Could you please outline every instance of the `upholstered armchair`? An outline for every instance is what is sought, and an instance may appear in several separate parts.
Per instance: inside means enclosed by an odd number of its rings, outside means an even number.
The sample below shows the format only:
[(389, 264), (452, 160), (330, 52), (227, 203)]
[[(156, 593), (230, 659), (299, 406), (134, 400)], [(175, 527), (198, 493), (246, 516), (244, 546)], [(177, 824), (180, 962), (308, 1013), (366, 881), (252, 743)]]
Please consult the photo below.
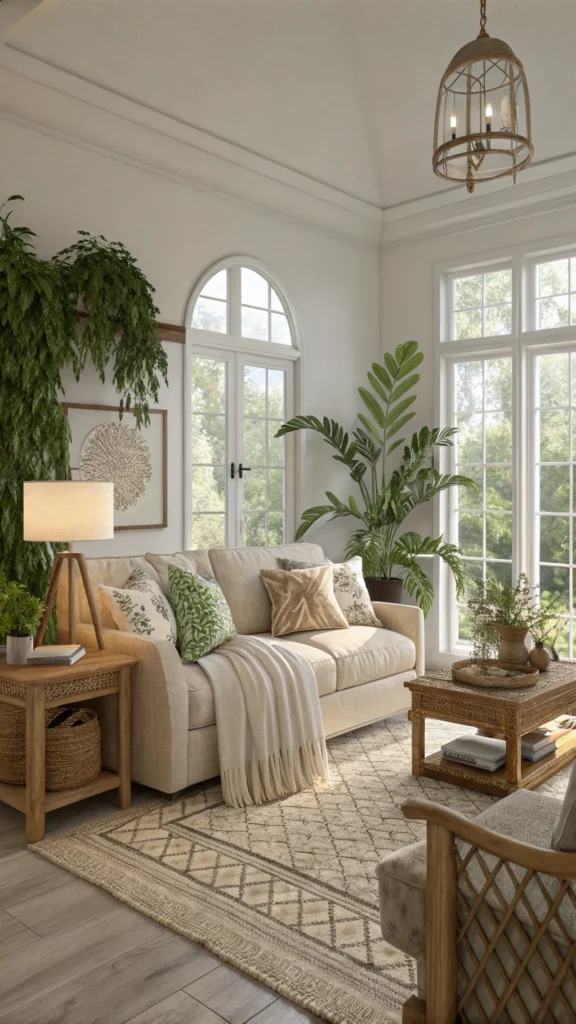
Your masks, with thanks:
[(401, 808), (406, 818), (427, 822), (427, 839), (388, 856), (378, 867), (383, 938), (418, 959), (418, 996), (412, 996), (404, 1006), (403, 1024), (501, 1024), (569, 1024), (576, 1021), (576, 853), (553, 852), (549, 844), (563, 802), (545, 795), (521, 790), (487, 809), (474, 820), (424, 799), (410, 799)]

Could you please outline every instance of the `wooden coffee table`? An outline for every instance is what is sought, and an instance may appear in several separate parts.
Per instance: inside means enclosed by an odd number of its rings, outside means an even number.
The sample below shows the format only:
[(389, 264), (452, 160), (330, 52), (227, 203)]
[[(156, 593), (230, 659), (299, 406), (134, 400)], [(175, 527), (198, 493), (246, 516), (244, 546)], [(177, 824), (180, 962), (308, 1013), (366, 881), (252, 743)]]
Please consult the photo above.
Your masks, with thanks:
[[(437, 671), (404, 684), (412, 692), (412, 774), (452, 783), (502, 797), (521, 788), (533, 789), (564, 768), (576, 757), (576, 733), (556, 751), (535, 763), (521, 759), (521, 737), (542, 724), (563, 714), (576, 714), (576, 662), (564, 661), (552, 664), (533, 687), (516, 690), (493, 689), (488, 690), (453, 682), (449, 669)], [(432, 719), (476, 727), (486, 731), (502, 731), (506, 738), (506, 765), (493, 773), (444, 758), (441, 751), (425, 756), (425, 719)]]

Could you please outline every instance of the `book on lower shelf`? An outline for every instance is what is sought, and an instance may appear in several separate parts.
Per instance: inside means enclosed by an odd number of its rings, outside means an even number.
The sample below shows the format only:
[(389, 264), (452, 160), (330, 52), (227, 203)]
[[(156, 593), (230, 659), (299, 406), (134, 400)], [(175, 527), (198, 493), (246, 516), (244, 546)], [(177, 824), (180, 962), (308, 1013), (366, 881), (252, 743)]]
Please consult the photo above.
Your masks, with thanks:
[(443, 745), (441, 749), (444, 757), (451, 760), (492, 772), (503, 766), (506, 760), (506, 742), (502, 740), (472, 734), (468, 734), (456, 738)]
[(27, 657), (27, 665), (63, 665), (61, 666), (73, 665), (86, 655), (86, 650), (83, 644), (73, 644), (71, 645), (42, 645), (37, 648)]
[(551, 744), (556, 748), (560, 747), (571, 739), (576, 727), (576, 717), (565, 715), (546, 723), (522, 737), (522, 755), (534, 759), (531, 755), (539, 753), (542, 757), (541, 751)]

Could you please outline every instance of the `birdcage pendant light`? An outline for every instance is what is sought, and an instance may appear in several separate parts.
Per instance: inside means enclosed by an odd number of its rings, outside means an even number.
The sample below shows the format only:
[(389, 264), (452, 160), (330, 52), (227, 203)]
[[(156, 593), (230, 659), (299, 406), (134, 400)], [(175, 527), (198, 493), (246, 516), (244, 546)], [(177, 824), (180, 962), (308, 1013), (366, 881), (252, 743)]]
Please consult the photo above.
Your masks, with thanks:
[(505, 42), (489, 36), (486, 30), (486, 0), (480, 0), (480, 32), (476, 39), (462, 47), (455, 55), (444, 73), (439, 90), (435, 116), (433, 169), (437, 175), (451, 181), (465, 182), (468, 192), (472, 193), (476, 183), (511, 175), (516, 181), (516, 174), (530, 163), (534, 151), (531, 139), (530, 106), (527, 82), (522, 64)]

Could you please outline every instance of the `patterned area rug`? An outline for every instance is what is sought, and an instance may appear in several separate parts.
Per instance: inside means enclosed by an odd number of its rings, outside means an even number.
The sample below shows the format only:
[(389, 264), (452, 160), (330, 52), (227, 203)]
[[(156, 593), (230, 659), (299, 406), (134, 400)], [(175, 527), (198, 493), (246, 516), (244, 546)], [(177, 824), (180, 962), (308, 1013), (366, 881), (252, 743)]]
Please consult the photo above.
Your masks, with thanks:
[[(334, 1024), (399, 1024), (402, 1005), (415, 988), (415, 963), (383, 941), (380, 930), (375, 864), (388, 852), (424, 838), (424, 825), (404, 820), (400, 807), (408, 796), (425, 796), (473, 817), (494, 801), (490, 796), (410, 775), (411, 735), (406, 715), (400, 715), (329, 742), (331, 781), (282, 801), (238, 811), (223, 804), (219, 787), (206, 787), (178, 803), (158, 803), (121, 813), (36, 844), (32, 849), (52, 862), (97, 885), (167, 927), (202, 944), (228, 962)], [(429, 722), (427, 729), (430, 751), (464, 728)], [(561, 796), (567, 782), (566, 771), (542, 788)]]

